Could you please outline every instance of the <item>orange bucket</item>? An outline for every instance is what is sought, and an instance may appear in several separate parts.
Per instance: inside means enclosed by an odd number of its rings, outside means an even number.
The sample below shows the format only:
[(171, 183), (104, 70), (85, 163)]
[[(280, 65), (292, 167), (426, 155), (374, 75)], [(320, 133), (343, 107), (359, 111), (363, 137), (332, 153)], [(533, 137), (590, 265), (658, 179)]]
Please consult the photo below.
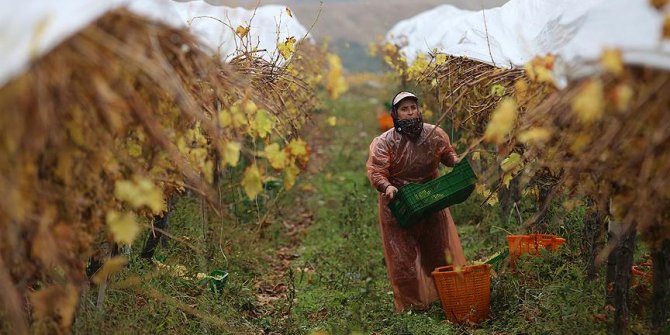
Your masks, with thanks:
[(653, 277), (653, 273), (651, 260), (637, 265), (631, 266), (631, 273), (634, 278), (639, 278), (638, 282), (642, 282), (648, 284), (652, 283)]
[(558, 250), (559, 247), (564, 244), (566, 240), (555, 235), (545, 234), (530, 234), (528, 235), (508, 235), (507, 237), (511, 259), (513, 260), (526, 253), (533, 255), (539, 255), (541, 249), (548, 249), (553, 251)]
[(462, 323), (468, 321), (471, 323), (476, 323), (488, 318), (490, 310), (490, 264), (480, 264), (482, 265), (465, 266), (459, 271), (455, 271), (453, 266), (447, 266), (436, 268), (432, 273), (440, 298), (442, 306), (446, 319), (454, 323)]

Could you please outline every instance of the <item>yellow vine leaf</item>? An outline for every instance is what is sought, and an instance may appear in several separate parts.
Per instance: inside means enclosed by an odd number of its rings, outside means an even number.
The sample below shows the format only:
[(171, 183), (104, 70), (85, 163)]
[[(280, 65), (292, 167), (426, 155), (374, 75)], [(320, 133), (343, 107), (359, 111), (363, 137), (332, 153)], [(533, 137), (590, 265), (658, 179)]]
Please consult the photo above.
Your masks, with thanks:
[(503, 177), (503, 185), (507, 188), (509, 188), (510, 183), (514, 176), (510, 173), (505, 173)]
[(374, 42), (370, 42), (368, 45), (368, 55), (372, 58), (376, 57), (378, 55), (379, 51), (379, 46)]
[(135, 158), (139, 158), (142, 154), (142, 146), (134, 140), (132, 138), (128, 138), (126, 141), (126, 148), (129, 156)]
[(548, 129), (539, 127), (537, 128), (533, 128), (523, 132), (518, 135), (517, 137), (520, 142), (526, 144), (534, 144), (539, 145), (544, 143), (551, 138), (551, 133)]
[(201, 166), (201, 170), (204, 175), (206, 181), (210, 184), (212, 184), (214, 179), (214, 163), (213, 161), (208, 159), (204, 161), (203, 165)]
[(512, 129), (517, 116), (517, 106), (515, 101), (510, 98), (504, 98), (498, 105), (492, 114), (491, 119), (488, 124), (484, 136), (485, 141), (492, 142), (498, 144), (502, 143), (507, 135)]
[(606, 72), (610, 73), (616, 76), (620, 76), (624, 70), (624, 65), (622, 59), (622, 54), (620, 50), (616, 49), (605, 49), (601, 56), (600, 62)]
[(413, 79), (418, 78), (425, 72), (429, 65), (429, 61), (428, 60), (423, 54), (419, 54), (412, 64), (407, 69), (407, 74), (410, 79)]
[(232, 123), (232, 117), (230, 112), (226, 110), (221, 110), (218, 115), (219, 125), (224, 128), (228, 127), (233, 124)]
[(252, 164), (245, 170), (242, 181), (242, 185), (247, 196), (251, 199), (255, 199), (258, 194), (262, 192), (263, 188), (261, 175), (260, 171), (256, 165)]
[(600, 120), (602, 118), (604, 111), (604, 102), (603, 83), (599, 80), (589, 80), (582, 88), (572, 101), (571, 104), (572, 109), (576, 114), (578, 118), (582, 123), (587, 124)]
[(499, 202), (498, 197), (496, 193), (493, 193), (492, 195), (491, 193), (486, 202), (486, 203), (491, 206), (495, 206)]
[(198, 123), (196, 123), (194, 127), (188, 130), (187, 129), (186, 135), (187, 139), (189, 139), (191, 143), (198, 144), (196, 145), (203, 146), (207, 144), (207, 139), (204, 135), (201, 128), (199, 121)]
[(334, 116), (332, 116), (327, 119), (327, 122), (330, 126), (335, 127), (337, 124), (337, 118)]
[(291, 140), (287, 146), (288, 151), (292, 156), (297, 157), (306, 157), (307, 155), (307, 143), (303, 140), (299, 138)]
[(108, 277), (108, 276), (121, 270), (128, 264), (128, 259), (124, 256), (116, 256), (106, 261), (102, 268), (97, 271), (92, 278), (92, 283), (99, 284), (105, 281)]
[(156, 214), (160, 213), (164, 208), (163, 194), (161, 189), (155, 186), (151, 180), (143, 177), (135, 177), (133, 181), (125, 180), (116, 181), (115, 186), (115, 196), (119, 199), (126, 202), (134, 208), (139, 208), (143, 206), (147, 206)]
[(280, 149), (279, 144), (273, 143), (267, 146), (266, 146), (264, 150), (266, 158), (267, 158), (273, 168), (279, 170), (283, 169), (286, 165), (287, 161), (287, 157), (286, 152)]
[(241, 25), (237, 27), (235, 31), (236, 33), (239, 38), (243, 38), (247, 36), (250, 30), (250, 26), (247, 26), (245, 27)]
[(253, 101), (249, 100), (247, 101), (245, 101), (243, 106), (244, 110), (247, 115), (250, 115), (254, 113), (258, 110), (258, 106)]
[(485, 198), (489, 198), (490, 197), (492, 192), (486, 186), (482, 184), (477, 184), (475, 190), (476, 193), (481, 195)]
[(233, 127), (237, 128), (241, 128), (243, 126), (247, 123), (247, 120), (245, 115), (240, 109), (239, 105), (236, 104), (232, 106), (231, 105), (230, 112), (232, 116), (232, 123)]
[(284, 186), (287, 190), (292, 188), (295, 184), (298, 173), (299, 175), (299, 170), (297, 166), (293, 163), (289, 163), (284, 170)]
[(110, 210), (106, 215), (106, 222), (113, 237), (114, 241), (120, 244), (130, 245), (134, 240), (140, 231), (140, 227), (138, 223), (135, 214), (128, 212), (124, 213), (113, 210)]
[(625, 84), (618, 84), (615, 88), (612, 94), (615, 106), (618, 111), (622, 112), (626, 111), (629, 107), (631, 101), (634, 94), (633, 89), (629, 85)]
[(278, 43), (277, 49), (283, 58), (287, 60), (295, 51), (295, 48), (296, 38), (292, 36), (288, 37), (287, 37), (285, 41), (279, 44)]
[(385, 54), (396, 54), (398, 51), (398, 49), (396, 45), (391, 43), (387, 43), (383, 46), (383, 50)]
[(327, 77), (326, 88), (329, 94), (332, 99), (336, 99), (342, 94), (348, 90), (348, 85), (343, 75), (343, 68), (339, 56), (335, 54), (328, 53), (326, 57), (327, 61), (329, 65), (329, 71)]
[(440, 53), (442, 54), (437, 54), (435, 58), (435, 64), (437, 65), (441, 65), (445, 63), (447, 59), (447, 56), (448, 55)]
[(481, 153), (478, 151), (477, 151), (472, 154), (471, 159), (473, 161), (479, 161), (481, 157)]
[(240, 156), (241, 144), (238, 142), (228, 142), (224, 145), (223, 158), (222, 156), (223, 165), (228, 165), (234, 167), (238, 164)]
[(499, 84), (495, 84), (490, 87), (491, 94), (496, 96), (501, 97), (505, 94), (505, 88), (503, 85)]
[(266, 138), (269, 133), (271, 132), (274, 125), (274, 121), (272, 120), (271, 116), (268, 112), (263, 109), (258, 109), (254, 120), (253, 127), (257, 135), (261, 138)]
[(525, 72), (529, 79), (542, 83), (556, 84), (552, 72), (554, 67), (555, 57), (556, 56), (550, 55), (542, 57), (536, 57), (529, 62), (524, 66)]
[(585, 133), (580, 133), (573, 137), (573, 142), (571, 145), (570, 150), (574, 153), (580, 153), (585, 147), (591, 143), (591, 137), (589, 134)]
[(185, 137), (180, 135), (177, 139), (177, 145), (178, 151), (182, 154), (188, 154), (188, 153), (190, 149), (186, 141)]
[(518, 153), (514, 152), (502, 161), (500, 166), (503, 171), (503, 172), (507, 173), (508, 172), (513, 171), (512, 173), (519, 170), (523, 165), (522, 158)]
[(528, 90), (528, 84), (522, 79), (520, 79), (515, 82), (514, 86), (514, 90), (516, 99), (517, 102), (521, 102), (526, 98)]

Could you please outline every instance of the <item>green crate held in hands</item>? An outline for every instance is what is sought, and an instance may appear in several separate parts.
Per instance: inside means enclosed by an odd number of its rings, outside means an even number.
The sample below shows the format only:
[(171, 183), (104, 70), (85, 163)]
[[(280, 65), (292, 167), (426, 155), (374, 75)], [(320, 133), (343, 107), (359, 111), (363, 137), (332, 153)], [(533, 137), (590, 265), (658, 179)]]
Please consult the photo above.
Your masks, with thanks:
[(389, 204), (390, 209), (400, 226), (404, 227), (408, 227), (417, 222), (426, 214), (438, 211), (466, 200), (474, 190), (477, 178), (468, 161), (464, 159), (457, 164), (451, 172), (440, 177), (423, 184), (410, 183), (400, 188), (394, 198)]

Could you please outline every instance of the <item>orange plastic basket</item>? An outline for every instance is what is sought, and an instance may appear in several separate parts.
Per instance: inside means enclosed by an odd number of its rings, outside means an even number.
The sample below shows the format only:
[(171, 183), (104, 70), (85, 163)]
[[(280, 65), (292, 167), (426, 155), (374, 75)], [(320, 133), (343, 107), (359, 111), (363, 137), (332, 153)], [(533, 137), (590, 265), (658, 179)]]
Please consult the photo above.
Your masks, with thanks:
[(653, 277), (652, 262), (648, 261), (631, 267), (631, 273), (634, 278), (638, 278), (638, 282), (641, 282), (647, 284), (651, 284)]
[(447, 266), (436, 268), (432, 273), (440, 298), (445, 317), (450, 321), (456, 323), (461, 323), (468, 321), (472, 323), (476, 323), (489, 317), (490, 307), (490, 264), (480, 264), (482, 265), (465, 266), (459, 271), (454, 271), (454, 266)]
[(555, 235), (543, 234), (531, 234), (527, 235), (508, 235), (507, 237), (511, 259), (514, 259), (526, 253), (533, 255), (539, 255), (541, 249), (557, 250), (560, 246), (564, 244), (566, 240)]

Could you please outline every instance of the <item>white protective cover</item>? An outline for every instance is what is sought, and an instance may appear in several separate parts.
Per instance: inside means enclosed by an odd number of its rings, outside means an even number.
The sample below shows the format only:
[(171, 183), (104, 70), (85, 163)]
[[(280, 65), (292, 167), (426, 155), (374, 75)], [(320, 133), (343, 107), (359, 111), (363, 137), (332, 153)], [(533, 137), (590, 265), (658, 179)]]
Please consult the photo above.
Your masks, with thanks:
[(537, 55), (555, 54), (568, 70), (576, 72), (600, 57), (603, 48), (618, 48), (622, 50), (624, 62), (631, 64), (641, 64), (670, 70), (670, 43), (661, 41), (663, 14), (650, 6), (647, 0), (512, 0), (500, 7), (481, 11), (461, 10), (449, 5), (443, 5), (396, 24), (386, 35), (386, 40), (402, 46), (401, 50), (410, 62), (420, 53), (426, 53), (436, 49), (447, 54), (465, 57), (501, 67), (520, 67)]
[(233, 32), (239, 25), (248, 26), (251, 21), (249, 37), (252, 46), (267, 51), (258, 53), (268, 60), (276, 53), (277, 41), (282, 42), (289, 36), (293, 36), (299, 41), (308, 36), (306, 28), (294, 17), (289, 16), (285, 6), (273, 5), (259, 7), (256, 11), (244, 9), (210, 5), (203, 1), (179, 2), (164, 0), (109, 0), (101, 1), (79, 0), (60, 0), (56, 1), (28, 0), (17, 3), (7, 0), (0, 0), (0, 88), (12, 78), (20, 74), (27, 69), (31, 61), (37, 59), (105, 13), (122, 6), (127, 6), (131, 11), (149, 18), (161, 21), (174, 27), (189, 27), (207, 49), (220, 55), (223, 60), (230, 60), (241, 41)]

